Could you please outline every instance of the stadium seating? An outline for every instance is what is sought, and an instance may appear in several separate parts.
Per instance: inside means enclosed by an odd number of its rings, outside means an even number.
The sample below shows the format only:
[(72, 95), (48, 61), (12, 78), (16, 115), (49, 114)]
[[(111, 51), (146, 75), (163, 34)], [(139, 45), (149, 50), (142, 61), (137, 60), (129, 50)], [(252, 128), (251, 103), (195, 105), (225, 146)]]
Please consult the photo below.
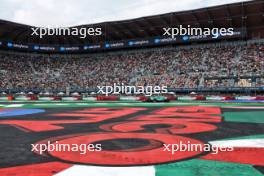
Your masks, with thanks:
[(257, 87), (264, 86), (264, 44), (253, 44), (251, 45), (235, 45), (231, 46), (223, 45), (218, 46), (214, 45), (210, 45), (206, 47), (198, 47), (192, 48), (188, 47), (164, 49), (138, 50), (135, 52), (125, 52), (70, 56), (66, 57), (43, 55), (29, 55), (5, 53), (0, 53), (0, 87), (6, 89), (16, 89), (23, 88), (29, 90), (37, 89), (40, 90), (47, 90), (66, 89), (66, 87), (77, 88), (94, 88), (101, 85), (112, 85), (115, 83), (123, 83), (126, 85), (165, 85), (172, 88), (223, 87)]

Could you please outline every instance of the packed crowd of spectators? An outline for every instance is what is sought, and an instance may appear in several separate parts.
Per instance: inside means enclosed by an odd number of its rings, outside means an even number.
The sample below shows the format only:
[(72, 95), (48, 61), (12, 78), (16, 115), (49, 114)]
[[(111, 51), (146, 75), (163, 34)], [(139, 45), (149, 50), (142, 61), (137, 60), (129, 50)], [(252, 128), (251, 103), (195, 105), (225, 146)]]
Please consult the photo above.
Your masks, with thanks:
[(186, 48), (141, 50), (126, 52), (98, 54), (94, 54), (82, 56), (70, 56), (66, 57), (43, 55), (36, 55), (0, 54), (0, 87), (8, 89), (20, 88), (31, 89), (41, 89), (45, 90), (54, 89), (64, 89), (67, 87), (81, 89), (94, 88), (98, 86), (109, 85), (116, 83), (123, 83), (127, 85), (147, 86), (152, 85), (163, 85), (174, 88), (219, 87), (231, 87), (264, 86), (264, 45), (258, 44), (259, 45), (211, 46), (196, 48)]

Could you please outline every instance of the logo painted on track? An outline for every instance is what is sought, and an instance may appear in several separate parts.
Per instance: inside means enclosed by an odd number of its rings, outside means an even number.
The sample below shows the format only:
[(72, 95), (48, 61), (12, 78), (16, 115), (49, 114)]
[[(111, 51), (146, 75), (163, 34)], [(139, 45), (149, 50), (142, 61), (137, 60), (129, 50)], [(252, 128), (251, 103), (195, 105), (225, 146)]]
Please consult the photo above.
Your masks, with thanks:
[[(195, 144), (199, 144), (203, 145), (203, 142), (192, 138), (181, 136), (181, 134), (194, 134), (213, 131), (218, 128), (213, 123), (220, 123), (222, 119), (220, 107), (170, 107), (158, 110), (145, 115), (138, 116), (117, 122), (98, 126), (103, 132), (91, 133), (85, 135), (72, 137), (63, 137), (64, 139), (58, 142), (69, 144), (75, 144), (80, 142), (91, 143), (99, 143), (106, 140), (129, 139), (138, 139), (150, 141), (157, 141), (159, 145), (149, 142), (148, 146), (146, 146), (149, 150), (133, 148), (137, 151), (126, 152), (122, 151), (112, 151), (106, 150), (98, 153), (88, 152), (86, 156), (79, 155), (75, 152), (50, 152), (49, 155), (62, 160), (85, 164), (129, 166), (132, 165), (150, 165), (171, 162), (185, 159), (196, 156), (204, 152), (202, 151), (188, 151), (178, 153), (172, 156), (170, 152), (163, 152), (164, 146), (161, 144), (170, 144), (174, 142), (189, 141)], [(66, 120), (26, 121), (8, 121), (7, 123), (15, 125), (24, 128), (28, 130), (37, 132), (63, 129), (65, 128), (60, 125), (65, 124), (92, 123), (101, 122), (105, 120), (116, 119), (142, 111), (147, 110), (146, 108), (123, 108), (119, 110), (116, 110), (112, 108), (96, 108), (92, 109), (86, 109), (74, 112), (54, 114), (54, 116), (61, 117), (79, 117), (75, 120)], [(149, 132), (144, 126), (149, 126), (158, 125), (163, 124), (169, 126), (165, 128), (155, 128), (153, 132)], [(139, 131), (146, 130), (143, 132)]]
[[(113, 145), (113, 147), (104, 149), (104, 146), (102, 152), (94, 153), (87, 152), (87, 155), (81, 155), (77, 152), (58, 152), (54, 151), (46, 152), (44, 158), (49, 157), (52, 162), (37, 164), (32, 164), (16, 167), (0, 169), (0, 173), (5, 176), (20, 173), (26, 170), (32, 170), (32, 175), (36, 175), (41, 172), (44, 176), (50, 176), (69, 168), (77, 164), (93, 165), (114, 166), (128, 166), (155, 165), (163, 163), (172, 163), (177, 161), (188, 160), (191, 158), (195, 158), (200, 161), (218, 161), (258, 165), (264, 164), (263, 160), (254, 160), (255, 156), (250, 152), (254, 152), (251, 147), (247, 152), (243, 151), (239, 148), (232, 153), (221, 153), (218, 155), (213, 155), (209, 153), (199, 152), (180, 152), (172, 156), (172, 155), (163, 151), (163, 144), (177, 143), (177, 141), (189, 141), (196, 144), (203, 144), (208, 143), (207, 137), (200, 137), (210, 134), (210, 139), (219, 139), (220, 132), (223, 139), (231, 137), (232, 133), (236, 132), (233, 137), (240, 136), (237, 134), (244, 135), (237, 130), (233, 130), (238, 126), (231, 126), (227, 123), (220, 123), (223, 121), (221, 108), (217, 107), (187, 106), (178, 106), (176, 107), (171, 107), (155, 109), (141, 108), (87, 108), (76, 110), (57, 112), (48, 114), (49, 119), (43, 118), (38, 118), (38, 120), (27, 119), (11, 120), (0, 120), (0, 124), (6, 124), (25, 129), (33, 134), (50, 132), (48, 133), (52, 135), (48, 139), (38, 138), (38, 144), (45, 144), (49, 141), (53, 142), (57, 141), (60, 144), (102, 143), (109, 144), (117, 143), (126, 146), (122, 147)], [(140, 141), (145, 144), (129, 146), (121, 141), (130, 140)], [(65, 131), (67, 135), (57, 136), (59, 130)], [(227, 129), (232, 129), (230, 132), (223, 131), (223, 125), (227, 125)], [(81, 130), (79, 132), (75, 125), (80, 125)], [(71, 124), (73, 126), (76, 134), (72, 133)], [(88, 131), (91, 126), (95, 127), (94, 130)], [(261, 154), (263, 149), (259, 149), (258, 154)], [(252, 157), (244, 161), (243, 156), (246, 158)], [(200, 136), (198, 139), (194, 136)], [(69, 129), (71, 133), (67, 133)], [(58, 160), (62, 162), (54, 162)]]

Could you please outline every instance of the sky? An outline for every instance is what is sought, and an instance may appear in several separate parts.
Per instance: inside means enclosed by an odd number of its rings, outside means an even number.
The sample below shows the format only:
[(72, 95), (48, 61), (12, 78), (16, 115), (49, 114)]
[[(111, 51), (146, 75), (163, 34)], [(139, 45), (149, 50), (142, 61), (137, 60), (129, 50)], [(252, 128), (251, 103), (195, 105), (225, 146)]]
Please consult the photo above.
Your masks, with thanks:
[(101, 22), (131, 19), (140, 17), (160, 14), (165, 13), (196, 9), (204, 7), (245, 1), (247, 0), (0, 0), (0, 19), (40, 27), (67, 27), (85, 24), (91, 24)]

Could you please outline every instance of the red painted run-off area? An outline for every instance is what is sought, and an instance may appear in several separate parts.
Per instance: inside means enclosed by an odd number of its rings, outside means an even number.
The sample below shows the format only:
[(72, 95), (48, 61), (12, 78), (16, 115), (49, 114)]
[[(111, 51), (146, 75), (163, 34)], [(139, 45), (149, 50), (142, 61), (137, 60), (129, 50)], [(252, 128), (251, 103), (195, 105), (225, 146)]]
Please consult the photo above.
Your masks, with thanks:
[[(192, 138), (181, 136), (181, 134), (195, 134), (217, 130), (216, 123), (221, 123), (222, 120), (220, 107), (200, 107), (202, 106), (192, 107), (187, 107), (172, 107), (164, 108), (154, 111), (149, 114), (141, 115), (121, 121), (100, 126), (105, 132), (85, 134), (81, 134), (69, 136), (57, 136), (62, 139), (57, 142), (65, 144), (98, 143), (105, 140), (125, 139), (143, 139), (151, 141), (155, 140), (163, 144), (170, 144), (182, 142), (188, 142), (196, 144), (203, 144), (203, 142)], [(146, 150), (137, 150), (128, 152), (120, 151), (112, 151), (104, 150), (100, 152), (89, 152), (85, 155), (82, 155), (78, 152), (49, 152), (49, 156), (67, 161), (85, 164), (106, 165), (120, 165), (124, 166), (135, 165), (147, 165), (170, 162), (189, 158), (193, 157), (197, 157), (201, 159), (243, 163), (263, 165), (264, 162), (260, 160), (257, 161), (255, 155), (249, 152), (243, 152), (235, 150), (233, 153), (220, 153), (216, 155), (207, 154), (206, 156), (197, 156), (204, 151), (193, 151), (179, 152), (173, 155), (169, 152), (164, 151), (163, 145), (150, 147)], [(56, 120), (5, 120), (0, 122), (0, 124), (6, 124), (13, 125), (34, 132), (38, 132), (58, 130), (64, 130), (63, 124), (69, 124), (92, 123), (100, 122), (105, 120), (116, 119), (142, 111), (147, 110), (146, 108), (95, 108), (91, 109), (86, 109), (75, 111), (68, 113), (50, 114), (58, 119)], [(57, 162), (37, 164), (0, 169), (1, 176), (14, 175), (25, 176), (21, 173), (27, 172), (27, 176), (35, 175), (46, 176), (53, 175), (58, 172), (63, 170), (73, 165)], [(139, 132), (138, 131), (144, 130), (146, 125), (154, 125), (161, 124), (168, 125), (168, 127), (155, 129), (155, 133)], [(72, 117), (68, 121), (67, 117)], [(258, 151), (263, 154), (263, 150)], [(45, 143), (44, 139), (41, 143)], [(74, 117), (77, 119), (71, 119)], [(154, 144), (150, 142), (150, 145)]]

